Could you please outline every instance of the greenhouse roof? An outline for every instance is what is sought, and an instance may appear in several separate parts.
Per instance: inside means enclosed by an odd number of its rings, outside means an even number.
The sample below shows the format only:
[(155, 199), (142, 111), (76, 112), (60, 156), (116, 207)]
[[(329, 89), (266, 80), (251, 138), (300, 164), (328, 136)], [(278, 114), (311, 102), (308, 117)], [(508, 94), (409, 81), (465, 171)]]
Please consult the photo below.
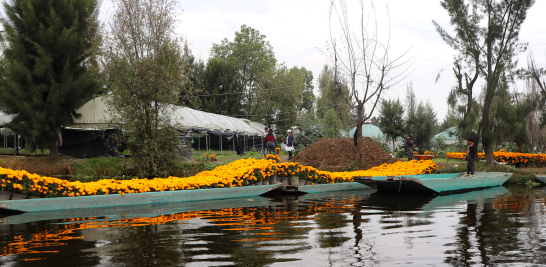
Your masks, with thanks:
[(442, 137), (446, 139), (447, 140), (457, 140), (458, 138), (456, 135), (456, 127), (451, 127), (438, 134), (433, 137), (433, 140), (438, 139), (436, 138)]
[[(363, 125), (362, 126), (362, 136), (366, 137), (375, 138), (381, 138), (385, 139), (387, 137), (386, 136), (380, 129), (380, 128), (374, 125), (370, 124), (365, 124)], [(354, 132), (356, 131), (356, 126), (349, 131), (349, 136), (352, 137), (354, 136)]]
[[(183, 129), (197, 128), (211, 130), (218, 130), (222, 132), (237, 132), (252, 135), (262, 135), (265, 125), (247, 120), (197, 110), (185, 107), (173, 106), (173, 113), (171, 118), (173, 122)], [(83, 105), (77, 112), (83, 115), (79, 119), (75, 119), (74, 122), (77, 125), (96, 125), (105, 124), (111, 117), (104, 101), (103, 97), (97, 97)]]

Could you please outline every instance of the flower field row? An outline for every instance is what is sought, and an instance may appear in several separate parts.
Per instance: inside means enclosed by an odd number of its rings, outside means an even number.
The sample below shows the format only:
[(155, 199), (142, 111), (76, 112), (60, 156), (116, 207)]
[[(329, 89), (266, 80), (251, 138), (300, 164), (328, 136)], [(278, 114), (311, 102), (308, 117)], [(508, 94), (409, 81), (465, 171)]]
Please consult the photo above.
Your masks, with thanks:
[(238, 160), (226, 165), (220, 166), (211, 171), (204, 171), (192, 177), (184, 178), (175, 177), (146, 179), (117, 180), (113, 179), (104, 179), (94, 182), (82, 183), (78, 181), (73, 182), (51, 177), (46, 177), (22, 171), (0, 168), (1, 190), (8, 191), (42, 197), (67, 197), (93, 195), (121, 194), (166, 191), (244, 186), (267, 179), (276, 174), (280, 176), (298, 176), (302, 179), (308, 180), (315, 184), (350, 182), (356, 176), (376, 176), (407, 175), (431, 173), (438, 169), (434, 161), (421, 161), (399, 162), (392, 164), (386, 164), (364, 171), (340, 172), (329, 172), (291, 162), (279, 163), (279, 156), (270, 156), (265, 161), (251, 158)]
[[(499, 150), (498, 152), (493, 152), (494, 157), (497, 162), (503, 162), (511, 164), (522, 163), (534, 162), (544, 164), (546, 164), (546, 154), (535, 154), (523, 153), (507, 152), (503, 150)], [(466, 153), (446, 153), (446, 158), (462, 159), (466, 158), (465, 157)], [(485, 159), (485, 153), (478, 153), (478, 159)]]

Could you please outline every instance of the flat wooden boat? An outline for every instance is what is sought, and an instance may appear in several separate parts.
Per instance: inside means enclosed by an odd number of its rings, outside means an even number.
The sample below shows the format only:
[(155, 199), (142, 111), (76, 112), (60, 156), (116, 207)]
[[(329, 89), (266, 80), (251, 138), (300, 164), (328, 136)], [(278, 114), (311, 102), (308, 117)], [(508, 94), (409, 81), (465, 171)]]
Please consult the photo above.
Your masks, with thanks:
[(357, 177), (354, 178), (354, 182), (358, 182), (376, 189), (381, 192), (396, 194), (448, 194), (499, 186), (506, 182), (512, 175), (511, 173), (491, 172), (476, 172), (474, 177), (467, 177), (462, 174), (464, 173), (444, 174), (412, 175), (398, 176)]
[(546, 184), (546, 175), (535, 175), (535, 178), (539, 180), (542, 184)]
[(450, 207), (463, 204), (470, 204), (483, 203), (491, 199), (497, 198), (497, 197), (511, 194), (509, 190), (504, 187), (501, 186), (495, 187), (456, 194), (440, 195), (405, 195), (395, 196), (377, 193), (370, 194), (361, 202), (360, 206), (366, 209), (374, 209), (390, 211), (412, 211), (419, 210), (428, 211), (446, 207)]

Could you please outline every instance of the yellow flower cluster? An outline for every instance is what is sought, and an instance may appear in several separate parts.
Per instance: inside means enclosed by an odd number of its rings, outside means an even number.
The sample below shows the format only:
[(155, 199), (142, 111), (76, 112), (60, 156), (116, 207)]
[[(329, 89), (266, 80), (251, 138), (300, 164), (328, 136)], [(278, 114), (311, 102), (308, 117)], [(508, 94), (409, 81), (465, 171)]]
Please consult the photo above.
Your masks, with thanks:
[(246, 159), (238, 160), (226, 165), (220, 166), (211, 171), (204, 171), (192, 177), (184, 178), (175, 177), (146, 179), (117, 180), (113, 179), (103, 179), (95, 182), (83, 183), (78, 181), (72, 182), (56, 178), (42, 176), (22, 171), (0, 168), (1, 190), (27, 194), (42, 197), (67, 197), (91, 195), (121, 194), (166, 191), (244, 186), (270, 178), (274, 175), (285, 176), (298, 176), (303, 179), (319, 184), (330, 183), (351, 182), (355, 176), (376, 176), (407, 175), (431, 173), (438, 169), (434, 161), (423, 161), (397, 162), (393, 164), (386, 164), (364, 171), (340, 172), (329, 172), (291, 162), (279, 163), (279, 157), (274, 155), (267, 155), (270, 160)]
[(281, 160), (279, 156), (277, 155), (268, 154), (267, 156), (266, 154), (265, 160), (275, 160), (276, 162), (280, 162)]
[(208, 160), (213, 161), (217, 160), (216, 159), (217, 154), (216, 156), (216, 154), (211, 154), (210, 157), (208, 153), (206, 153), (205, 156), (205, 161), (210, 161)]
[[(507, 152), (502, 149), (498, 151), (493, 153), (495, 160), (499, 162), (503, 162), (511, 164), (522, 163), (534, 162), (538, 162), (546, 165), (546, 154), (537, 154), (523, 153)], [(467, 153), (451, 153), (449, 152), (445, 154), (447, 158), (464, 159)], [(485, 153), (478, 153), (478, 159), (485, 159)]]

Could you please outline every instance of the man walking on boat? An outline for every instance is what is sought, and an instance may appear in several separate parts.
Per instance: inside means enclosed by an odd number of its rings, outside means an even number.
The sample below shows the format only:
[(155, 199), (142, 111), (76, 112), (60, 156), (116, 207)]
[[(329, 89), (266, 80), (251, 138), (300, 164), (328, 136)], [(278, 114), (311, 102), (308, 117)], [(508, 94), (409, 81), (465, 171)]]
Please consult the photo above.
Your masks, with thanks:
[(466, 150), (467, 156), (466, 154), (467, 164), (467, 172), (466, 176), (469, 177), (474, 177), (475, 164), (474, 163), (477, 158), (477, 145), (474, 143), (472, 138), (468, 138), (467, 141), (469, 145), (467, 152)]

